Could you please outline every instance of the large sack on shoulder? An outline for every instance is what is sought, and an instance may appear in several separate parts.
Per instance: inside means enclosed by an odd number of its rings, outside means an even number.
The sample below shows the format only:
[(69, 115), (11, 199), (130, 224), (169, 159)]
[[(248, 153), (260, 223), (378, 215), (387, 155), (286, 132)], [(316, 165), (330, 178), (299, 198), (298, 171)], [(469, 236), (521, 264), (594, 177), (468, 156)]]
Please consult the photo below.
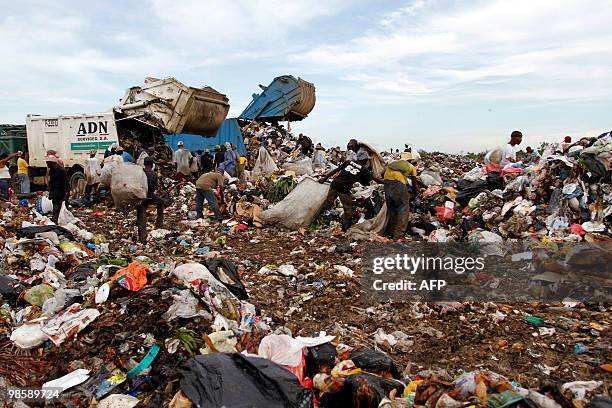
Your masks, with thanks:
[(325, 184), (321, 184), (311, 178), (305, 178), (280, 202), (269, 209), (259, 214), (258, 220), (265, 224), (279, 226), (294, 230), (310, 225), (319, 212), (323, 205), (328, 194), (330, 186)]
[(306, 158), (298, 161), (286, 163), (282, 165), (282, 169), (289, 171), (294, 171), (298, 176), (305, 175), (311, 175), (314, 173), (312, 160), (310, 158)]
[(120, 164), (113, 168), (111, 179), (111, 193), (116, 207), (121, 210), (126, 210), (137, 206), (147, 197), (148, 189), (147, 177), (142, 167), (132, 163)]
[(100, 178), (100, 183), (101, 185), (106, 187), (110, 187), (111, 184), (112, 172), (119, 164), (117, 162), (113, 161), (108, 161), (110, 162), (104, 163), (104, 166), (101, 171)]

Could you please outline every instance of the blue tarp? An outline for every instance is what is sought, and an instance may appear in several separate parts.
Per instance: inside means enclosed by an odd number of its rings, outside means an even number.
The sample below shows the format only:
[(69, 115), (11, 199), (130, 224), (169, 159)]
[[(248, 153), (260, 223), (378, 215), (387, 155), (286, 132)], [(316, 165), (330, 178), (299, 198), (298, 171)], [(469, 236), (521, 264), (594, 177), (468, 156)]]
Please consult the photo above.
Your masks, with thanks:
[(243, 138), (241, 131), (236, 119), (226, 119), (219, 130), (216, 136), (211, 137), (189, 134), (168, 134), (164, 136), (166, 144), (171, 147), (173, 151), (177, 150), (177, 145), (178, 141), (182, 141), (188, 150), (193, 151), (209, 149), (212, 153), (215, 145), (223, 145), (226, 141), (236, 145), (238, 152), (242, 155), (246, 154), (246, 149), (244, 145)]

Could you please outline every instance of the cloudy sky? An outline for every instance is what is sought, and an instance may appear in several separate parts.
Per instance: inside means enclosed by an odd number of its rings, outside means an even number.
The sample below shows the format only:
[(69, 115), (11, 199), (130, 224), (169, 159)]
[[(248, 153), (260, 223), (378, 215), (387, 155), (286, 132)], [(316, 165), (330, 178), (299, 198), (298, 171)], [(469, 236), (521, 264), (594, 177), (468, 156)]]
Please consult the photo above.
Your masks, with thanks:
[(612, 129), (612, 25), (612, 0), (421, 0), (399, 1), (375, 0), (200, 0), (14, 1), (3, 1), (0, 22), (0, 122), (24, 123), (26, 114), (62, 114), (104, 111), (116, 104), (126, 88), (141, 83), (146, 76), (174, 77), (191, 86), (210, 85), (230, 97), (231, 115), (238, 115), (251, 99), (251, 94), (280, 74), (293, 74), (316, 84), (318, 102), (310, 117), (293, 127), (326, 144), (345, 144), (350, 137), (365, 140), (383, 149), (409, 142), (427, 150), (480, 151), (505, 139), (513, 129), (523, 130), (525, 145), (561, 139), (565, 135), (595, 135)]

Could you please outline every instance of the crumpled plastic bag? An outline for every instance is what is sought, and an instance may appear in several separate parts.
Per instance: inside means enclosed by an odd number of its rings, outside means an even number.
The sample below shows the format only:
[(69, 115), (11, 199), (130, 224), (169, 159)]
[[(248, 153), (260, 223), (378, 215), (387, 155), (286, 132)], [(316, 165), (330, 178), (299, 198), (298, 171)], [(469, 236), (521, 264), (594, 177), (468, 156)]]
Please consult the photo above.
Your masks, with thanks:
[(63, 343), (67, 338), (75, 335), (81, 331), (97, 318), (100, 314), (99, 310), (91, 308), (79, 310), (81, 304), (75, 304), (67, 309), (63, 314), (48, 321), (41, 329), (44, 333), (48, 335), (50, 340), (57, 346)]
[(270, 334), (263, 338), (260, 343), (258, 351), (258, 355), (264, 358), (266, 358), (280, 365), (294, 367), (300, 365), (302, 360), (304, 345), (299, 341), (287, 335)]
[(147, 273), (150, 269), (147, 265), (139, 262), (132, 262), (125, 268), (120, 269), (110, 280), (115, 281), (121, 286), (130, 291), (138, 291), (144, 287), (147, 283)]
[(10, 339), (14, 344), (23, 349), (30, 349), (38, 346), (48, 340), (48, 335), (42, 331), (40, 323), (36, 321), (28, 322), (13, 330), (11, 334)]
[(38, 307), (42, 307), (45, 301), (54, 297), (55, 289), (49, 285), (44, 283), (35, 286), (27, 290), (23, 298), (29, 303)]
[(174, 302), (162, 316), (165, 320), (170, 321), (177, 318), (192, 318), (198, 316), (202, 316), (212, 321), (212, 316), (204, 310), (198, 310), (199, 301), (192, 293), (189, 289), (184, 289), (179, 294), (173, 295)]

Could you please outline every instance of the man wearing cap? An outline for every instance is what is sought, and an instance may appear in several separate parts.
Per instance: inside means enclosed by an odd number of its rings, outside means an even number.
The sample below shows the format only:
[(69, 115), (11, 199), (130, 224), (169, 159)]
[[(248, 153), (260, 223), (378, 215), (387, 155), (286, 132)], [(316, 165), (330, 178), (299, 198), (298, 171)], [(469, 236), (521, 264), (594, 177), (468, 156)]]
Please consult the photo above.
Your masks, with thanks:
[[(90, 155), (87, 159), (84, 168), (86, 179), (85, 198), (89, 203), (97, 201), (98, 197), (98, 187), (100, 182), (101, 168), (100, 164), (96, 156), (97, 154), (97, 150), (90, 150)], [(94, 195), (94, 199), (92, 201), (91, 194), (93, 190)]]
[(68, 197), (70, 193), (69, 178), (67, 173), (63, 166), (59, 166), (58, 159), (54, 156), (46, 156), (46, 162), (49, 169), (49, 180), (48, 184), (49, 188), (49, 197), (53, 205), (52, 215), (51, 220), (57, 224), (62, 206), (62, 204)]
[(345, 232), (352, 225), (353, 211), (351, 189), (354, 183), (358, 182), (366, 186), (373, 180), (377, 182), (382, 182), (382, 180), (375, 178), (371, 172), (366, 167), (367, 163), (370, 158), (367, 152), (361, 150), (356, 156), (356, 161), (348, 160), (335, 169), (323, 175), (319, 182), (324, 183), (331, 177), (336, 175), (331, 184), (329, 192), (321, 211), (332, 208), (336, 198), (339, 197), (341, 203), (344, 209), (342, 227)]
[(418, 194), (417, 181), (417, 172), (415, 166), (409, 162), (413, 157), (411, 152), (405, 152), (400, 155), (400, 160), (393, 161), (386, 166), (384, 176), (384, 180), (385, 200), (389, 217), (387, 229), (395, 240), (403, 236), (407, 228), (409, 220), (410, 210), (409, 206), (411, 197), (407, 185), (407, 179), (410, 178), (412, 189), (412, 196), (416, 198)]
[(211, 208), (217, 221), (221, 221), (223, 218), (216, 199), (214, 190), (218, 187), (223, 188), (225, 180), (219, 171), (213, 172), (206, 173), (199, 177), (196, 183), (196, 211), (198, 219), (204, 218), (203, 213), (203, 208), (204, 200), (207, 201)]
[(140, 242), (144, 243), (147, 239), (146, 221), (147, 219), (147, 207), (152, 204), (156, 205), (157, 211), (157, 216), (154, 228), (159, 229), (163, 228), (164, 209), (167, 203), (161, 198), (157, 196), (158, 182), (158, 178), (153, 169), (154, 163), (153, 159), (147, 156), (144, 160), (144, 169), (147, 179), (148, 188), (147, 197), (137, 208), (137, 216), (138, 238)]
[(192, 158), (191, 152), (188, 149), (184, 148), (184, 143), (180, 140), (177, 144), (178, 148), (174, 153), (173, 157), (173, 161), (176, 166), (176, 178), (179, 180), (183, 180), (189, 178), (191, 172), (190, 167), (190, 162)]

